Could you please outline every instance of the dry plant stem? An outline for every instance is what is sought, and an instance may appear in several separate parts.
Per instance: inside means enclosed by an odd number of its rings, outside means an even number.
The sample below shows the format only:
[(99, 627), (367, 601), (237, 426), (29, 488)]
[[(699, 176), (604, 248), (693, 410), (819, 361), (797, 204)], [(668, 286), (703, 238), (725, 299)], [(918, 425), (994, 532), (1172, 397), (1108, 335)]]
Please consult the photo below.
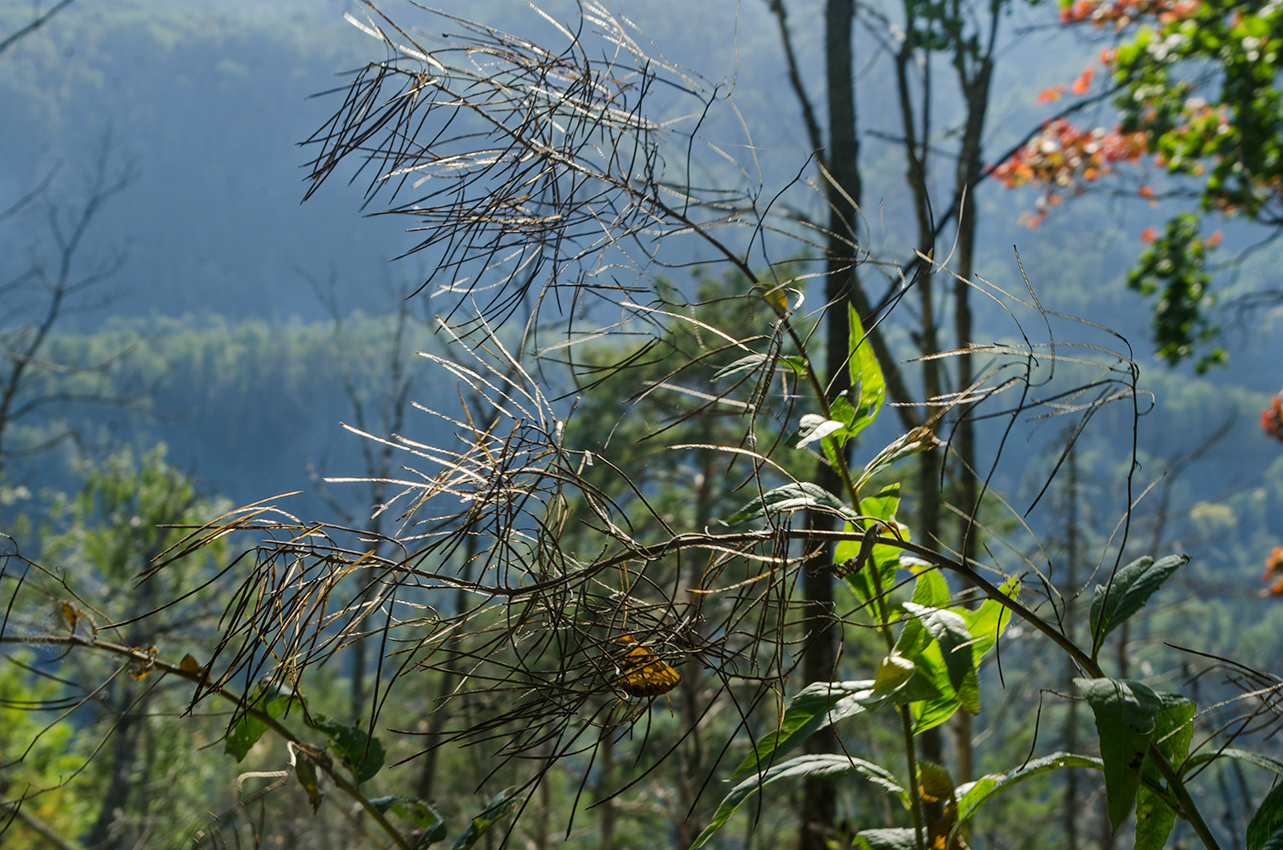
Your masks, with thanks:
[[(266, 725), (282, 738), (307, 754), (313, 753), (314, 749), (269, 715), (256, 709), (244, 706), (239, 696), (207, 681), (207, 674), (189, 672), (176, 665), (157, 659), (145, 651), (96, 639), (72, 635), (63, 637), (28, 637), (0, 636), (0, 644), (7, 643), (35, 646), (44, 645), (56, 645), (91, 649), (126, 658), (201, 685), (211, 692), (237, 705), (239, 709)], [(412, 850), (411, 846), (401, 834), (355, 785), (340, 773), (336, 772), (322, 759), (315, 759), (311, 762), (328, 776), (332, 782), (360, 805), (401, 850)]]

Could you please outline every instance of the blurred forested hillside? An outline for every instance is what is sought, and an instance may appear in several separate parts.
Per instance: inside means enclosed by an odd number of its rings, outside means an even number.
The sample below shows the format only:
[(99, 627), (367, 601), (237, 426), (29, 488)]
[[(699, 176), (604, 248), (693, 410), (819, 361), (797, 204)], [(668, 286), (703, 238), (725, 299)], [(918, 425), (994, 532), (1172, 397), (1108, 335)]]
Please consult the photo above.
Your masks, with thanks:
[[(318, 321), (330, 312), (390, 310), (387, 281), (423, 279), (434, 258), (427, 252), (389, 264), (415, 242), (399, 223), (358, 215), (363, 185), (332, 185), (301, 205), (308, 148), (300, 147), (337, 107), (337, 96), (312, 96), (344, 84), (347, 72), (380, 55), (376, 45), (341, 18), (351, 2), (200, 2), (172, 4), (122, 1), (74, 4), (0, 60), (0, 200), (11, 201), (44, 186), (40, 201), (0, 224), (0, 270), (9, 280), (52, 249), (47, 214), (76, 205), (103, 151), (108, 171), (129, 168), (133, 178), (88, 231), (76, 259), (86, 266), (120, 256), (121, 268), (60, 316), (59, 332), (94, 335), (120, 315), (138, 318), (131, 326), (144, 339), (169, 337), (179, 316), (184, 338), (208, 315), (216, 328), (256, 321), (237, 333), (250, 337), (269, 324), (287, 323), (281, 339), (298, 339), (297, 320)], [(125, 429), (136, 443), (162, 437), (200, 477), (242, 501), (305, 481), (298, 456), (339, 457), (350, 474), (357, 455), (343, 453), (342, 402), (322, 389), (329, 367), (315, 364), (325, 346), (284, 345), (269, 364), (255, 359), (254, 373), (305, 376), (305, 382), (245, 399), (246, 407), (213, 405), (200, 410), (201, 430), (185, 431), (173, 425), (194, 408), (153, 363), (136, 380), (156, 386), (155, 420), (103, 416), (102, 428)], [(989, 183), (981, 187), (981, 275), (1011, 292), (1024, 290), (1015, 250), (1031, 285), (1047, 308), (1097, 321), (1125, 335), (1142, 364), (1150, 364), (1146, 305), (1122, 284), (1145, 220), (1136, 198), (1087, 197), (1031, 231), (1018, 221), (1031, 199)], [(708, 115), (706, 180), (745, 180), (712, 145), (749, 158), (769, 187), (787, 184), (809, 152), (797, 124), (767, 4), (724, 3), (686, 5), (678, 16), (665, 3), (628, 9), (640, 31), (674, 60), (731, 91), (737, 110)], [(1179, 456), (1235, 416), (1234, 432), (1204, 462), (1208, 497), (1257, 482), (1276, 452), (1254, 429), (1253, 413), (1279, 381), (1273, 320), (1259, 316), (1228, 333), (1232, 367), (1199, 379), (1183, 370), (1150, 369), (1143, 382), (1157, 391), (1155, 413), (1141, 420), (1141, 444), (1157, 458)], [(992, 134), (995, 150), (1035, 119), (1037, 90), (1074, 72), (1095, 47), (1042, 27), (1017, 40), (1003, 69), (1026, 69), (1001, 80)], [(894, 246), (908, 211), (904, 199), (875, 184), (865, 189), (872, 231)], [(521, 4), (494, 3), (466, 9), (511, 29), (538, 32), (548, 26)], [(224, 446), (258, 446), (275, 460), (257, 476), (229, 475)], [(802, 70), (818, 75), (819, 35), (799, 29)], [(154, 353), (172, 360), (174, 386), (195, 379), (169, 341)], [(1010, 335), (1013, 327), (997, 311), (979, 318), (992, 335)], [(0, 6), (6, 31), (24, 21), (25, 3)], [(306, 451), (272, 453), (268, 448), (287, 430)], [(1269, 267), (1268, 251), (1252, 257), (1239, 274), (1259, 274)], [(875, 88), (863, 94), (865, 114), (878, 115), (878, 99), (892, 96)], [(315, 405), (288, 413), (271, 409), (273, 397)], [(331, 280), (327, 304), (312, 281)], [(256, 379), (241, 375), (247, 393)], [(654, 105), (663, 116), (664, 92)]]
[[(126, 488), (161, 460), (147, 452), (164, 443), (169, 463), (224, 507), (267, 500), (303, 519), (363, 526), (376, 498), (368, 481), (324, 485), (322, 478), (370, 476), (373, 445), (342, 425), (429, 446), (445, 446), (463, 426), (408, 404), (451, 409), (467, 387), (423, 353), (445, 350), (433, 318), (453, 303), (416, 290), (442, 259), (432, 248), (408, 254), (422, 234), (406, 231), (405, 218), (362, 215), (369, 174), (343, 173), (302, 204), (315, 147), (305, 144), (340, 106), (351, 72), (385, 57), (381, 46), (342, 19), (364, 12), (353, 0), (77, 0), (0, 57), (0, 328), (17, 340), (43, 316), (41, 277), (64, 262), (72, 282), (31, 371), (0, 459), (0, 532), (44, 542), (62, 558), (83, 548), (93, 508), (69, 508), (87, 480), (106, 490), (122, 457), (151, 458)], [(1162, 175), (1134, 174), (1118, 188), (1074, 199), (1033, 229), (1021, 222), (1035, 198), (985, 181), (977, 192), (980, 232), (975, 269), (992, 286), (1060, 315), (1010, 314), (979, 297), (973, 342), (1070, 340), (1130, 355), (1140, 366), (1141, 401), (1103, 406), (1074, 454), (1074, 486), (1043, 487), (1065, 461), (1066, 425), (1023, 413), (1009, 436), (1003, 415), (982, 421), (979, 460), (1002, 459), (978, 476), (1009, 505), (1010, 516), (993, 510), (995, 538), (1023, 523), (1049, 531), (1039, 544), (1058, 554), (1067, 545), (1067, 500), (1081, 513), (1083, 562), (1100, 571), (1130, 504), (1132, 546), (1187, 552), (1194, 558), (1156, 612), (1154, 634), (1197, 632), (1198, 647), (1266, 666), (1283, 650), (1280, 602), (1259, 598), (1261, 558), (1283, 539), (1283, 452), (1258, 427), (1260, 412), (1283, 380), (1283, 308), (1221, 316), (1229, 365), (1198, 375), (1189, 364), (1170, 369), (1152, 355), (1149, 303), (1124, 285), (1144, 229), (1170, 212), (1133, 189)], [(769, 4), (760, 0), (644, 3), (618, 0), (642, 39), (724, 97), (703, 117), (686, 184), (736, 190), (795, 222), (824, 214), (820, 191), (809, 206), (790, 207), (815, 172)], [(1035, 3), (1017, 10), (997, 80), (986, 150), (1004, 151), (1040, 120), (1039, 91), (1077, 74), (1101, 44), (1059, 31), (1052, 7)], [(882, 254), (907, 265), (914, 226), (894, 127), (876, 123), (895, 112), (891, 90), (864, 86), (860, 120), (872, 126), (864, 150), (863, 217)], [(598, 452), (603, 442), (636, 440), (657, 427), (629, 385), (588, 403), (554, 356), (546, 362), (551, 410), (577, 418), (574, 451)], [(401, 743), (401, 783), (427, 798), (433, 782), (455, 782), (455, 760), (483, 775), (481, 748), (413, 761), (428, 719)], [(371, 674), (364, 654), (330, 666), (323, 696), (359, 728)], [(524, 2), (432, 4), (537, 39), (557, 33)], [(823, 75), (822, 3), (791, 3), (799, 69), (817, 92)], [(684, 295), (710, 280), (690, 247), (676, 238), (650, 273)], [(545, 785), (564, 803), (610, 771), (589, 762)], [(1264, 246), (1224, 273), (1246, 280), (1268, 278), (1280, 262), (1277, 247)], [(679, 93), (657, 88), (647, 114), (660, 123), (690, 119)], [(1014, 669), (1044, 663), (1016, 628), (1004, 650)], [(28, 0), (0, 0), (0, 36), (30, 20)], [(899, 436), (893, 414), (862, 433), (857, 454)], [(68, 241), (78, 210), (115, 179), (82, 237)], [(1257, 236), (1234, 220), (1225, 224), (1225, 255), (1238, 254)], [(437, 456), (404, 473), (397, 454), (385, 475), (412, 479), (451, 466)], [(884, 329), (905, 358), (918, 351), (906, 326)], [(629, 815), (638, 823), (669, 823), (660, 801)], [(573, 19), (577, 4), (562, 0), (544, 5), (553, 19)], [(786, 264), (751, 239), (750, 262)], [(48, 775), (60, 769), (58, 742), (44, 742)], [(173, 815), (184, 830), (207, 816), (195, 808)], [(1148, 664), (1150, 624), (1131, 636)], [(671, 710), (656, 721), (660, 741), (676, 725)], [(88, 833), (93, 813), (74, 810), (75, 829)], [(412, 18), (417, 9), (387, 0), (388, 13)], [(633, 430), (617, 426), (629, 410), (642, 410)], [(498, 338), (516, 342), (523, 313)], [(1015, 711), (1028, 710), (1044, 696), (1034, 688)], [(46, 797), (43, 818), (59, 818), (57, 799)], [(118, 569), (121, 587), (146, 566)], [(194, 522), (195, 500), (171, 523)], [(1111, 106), (1102, 99), (1093, 118), (1108, 123)], [(1047, 363), (1075, 352), (1046, 346)], [(1016, 735), (1003, 744), (1014, 752), (1028, 743)], [(797, 445), (786, 427), (778, 445)], [(955, 117), (942, 102), (940, 125)], [(213, 783), (194, 771), (184, 782)], [(1138, 466), (1128, 463), (1134, 432)], [(807, 309), (824, 301), (816, 286)]]

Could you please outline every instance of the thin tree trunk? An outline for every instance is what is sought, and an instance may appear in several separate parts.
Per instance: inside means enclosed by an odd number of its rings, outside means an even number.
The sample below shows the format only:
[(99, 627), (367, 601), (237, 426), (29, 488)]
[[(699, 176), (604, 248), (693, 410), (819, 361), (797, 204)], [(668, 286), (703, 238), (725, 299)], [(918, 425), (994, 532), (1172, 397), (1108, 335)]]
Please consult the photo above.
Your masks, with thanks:
[[(848, 308), (859, 288), (853, 244), (857, 233), (857, 205), (861, 196), (854, 92), (852, 34), (854, 10), (853, 0), (827, 0), (825, 14), (827, 95), (830, 135), (826, 158), (835, 187), (828, 187), (830, 212), (826, 298), (828, 306), (826, 318), (827, 345), (826, 376), (830, 398), (846, 391), (850, 385), (847, 361), (850, 330)], [(807, 570), (802, 581), (808, 632), (803, 650), (802, 667), (804, 682), (830, 681), (833, 677), (840, 631), (832, 626), (833, 578), (829, 571)], [(804, 783), (800, 813), (799, 850), (826, 850), (836, 818), (836, 783), (831, 779), (808, 777)], [(839, 750), (836, 734), (829, 725), (806, 741), (809, 753), (833, 753)], [(842, 493), (842, 484), (835, 470), (821, 463), (817, 484), (831, 492)], [(807, 525), (814, 530), (830, 530), (835, 526), (831, 515), (810, 511)]]
[(87, 847), (97, 850), (109, 850), (120, 845), (120, 835), (113, 835), (112, 828), (119, 813), (124, 811), (130, 797), (132, 769), (136, 758), (141, 726), (140, 718), (133, 714), (135, 698), (133, 682), (127, 682), (123, 688), (119, 703), (125, 713), (121, 716), (112, 733), (111, 768), (105, 793), (99, 805), (98, 815), (85, 843)]
[(601, 850), (611, 850), (615, 847), (614, 838), (616, 822), (616, 807), (614, 798), (607, 799), (605, 795), (610, 793), (613, 780), (614, 764), (613, 740), (610, 729), (603, 729), (600, 735), (597, 756), (600, 766), (600, 777), (598, 781), (598, 799), (600, 844)]
[[(972, 357), (968, 349), (972, 341), (973, 322), (970, 302), (971, 280), (973, 275), (977, 226), (977, 209), (972, 190), (982, 177), (981, 149), (992, 75), (992, 60), (988, 55), (981, 60), (973, 76), (968, 76), (964, 56), (961, 47), (955, 63), (967, 106), (967, 118), (957, 164), (955, 183), (959, 206), (957, 222), (957, 262), (954, 282), (955, 344), (960, 353), (954, 359), (957, 389), (964, 392), (974, 381)], [(966, 408), (955, 430), (954, 441), (960, 468), (956, 475), (956, 505), (962, 521), (960, 550), (966, 561), (974, 560), (979, 551), (979, 537), (975, 525), (979, 508), (975, 428)], [(969, 781), (973, 773), (971, 717), (960, 712), (955, 728), (957, 739), (956, 782)]]
[[(1066, 507), (1066, 586), (1071, 590), (1065, 601), (1064, 634), (1071, 642), (1075, 640), (1077, 609), (1077, 564), (1079, 556), (1078, 521), (1078, 501), (1079, 497), (1076, 456), (1076, 451), (1071, 449), (1066, 461), (1066, 468), (1068, 501)], [(1078, 834), (1079, 800), (1078, 771), (1072, 769), (1066, 772), (1064, 811), (1064, 826), (1067, 850), (1078, 850)], [(1063, 740), (1065, 752), (1078, 753), (1078, 713), (1079, 701), (1070, 699), (1068, 703), (1068, 711)], [(1072, 659), (1066, 657), (1066, 689), (1078, 672)]]

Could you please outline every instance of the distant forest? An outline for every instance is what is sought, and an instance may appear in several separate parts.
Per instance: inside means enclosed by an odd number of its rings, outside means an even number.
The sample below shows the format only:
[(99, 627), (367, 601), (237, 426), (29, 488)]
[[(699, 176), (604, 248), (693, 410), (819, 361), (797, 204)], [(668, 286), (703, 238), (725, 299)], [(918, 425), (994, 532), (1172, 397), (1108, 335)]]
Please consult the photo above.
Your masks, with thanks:
[[(0, 845), (123, 850), (127, 846), (392, 846), (420, 849), (462, 829), (455, 847), (780, 847), (970, 848), (950, 830), (985, 805), (968, 839), (978, 848), (1110, 848), (1121, 823), (1191, 841), (1248, 829), (1253, 850), (1283, 845), (1279, 703), (1283, 602), (1267, 597), (1263, 560), (1283, 567), (1283, 459), (1268, 416), (1283, 378), (1276, 248), (1249, 216), (1210, 207), (1159, 165), (1137, 163), (1127, 185), (1081, 187), (1047, 169), (1068, 158), (1044, 118), (1059, 99), (1083, 95), (1133, 20), (1066, 32), (1092, 12), (1235, 17), (1204, 2), (968, 5), (892, 1), (920, 30), (873, 5), (824, 0), (663, 3), (446, 3), (443, 15), (404, 2), (75, 0), (0, 56), (0, 764)], [(1160, 281), (1185, 248), (1219, 247), (1208, 267), (1230, 297), (1188, 300), (1215, 313), (1215, 334), (1191, 317), (1180, 331), (1226, 355), (1203, 362), (1162, 350)], [(981, 134), (931, 82), (979, 56), (981, 39), (954, 41), (980, 10), (1015, 35), (999, 54)], [(859, 89), (857, 175), (830, 156), (828, 84)], [(826, 29), (841, 6), (860, 16), (845, 82), (826, 76)], [(1152, 225), (1192, 206), (1224, 219), (1204, 242)], [(975, 145), (1027, 170), (1001, 186), (999, 164), (953, 151), (973, 130)], [(0, 5), (0, 39), (31, 21), (31, 3)], [(1116, 124), (1116, 102), (1092, 93), (1076, 117)], [(859, 794), (806, 820), (838, 776)], [(1065, 836), (1060, 817), (1082, 811), (1092, 834)], [(440, 62), (406, 43), (446, 39)], [(1149, 288), (1128, 275), (1148, 256)]]

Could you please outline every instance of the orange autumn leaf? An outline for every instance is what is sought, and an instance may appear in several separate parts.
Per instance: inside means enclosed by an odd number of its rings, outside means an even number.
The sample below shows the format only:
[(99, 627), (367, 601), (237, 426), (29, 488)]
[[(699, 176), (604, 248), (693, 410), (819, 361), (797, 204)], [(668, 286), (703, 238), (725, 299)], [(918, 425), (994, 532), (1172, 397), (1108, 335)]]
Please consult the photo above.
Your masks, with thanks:
[(1094, 67), (1088, 67), (1080, 76), (1073, 81), (1072, 88), (1073, 93), (1077, 95), (1085, 95), (1089, 88), (1095, 73)]
[(1063, 84), (1052, 88), (1045, 89), (1038, 94), (1037, 99), (1037, 103), (1042, 104), (1042, 103), (1055, 102), (1059, 100), (1066, 88)]

